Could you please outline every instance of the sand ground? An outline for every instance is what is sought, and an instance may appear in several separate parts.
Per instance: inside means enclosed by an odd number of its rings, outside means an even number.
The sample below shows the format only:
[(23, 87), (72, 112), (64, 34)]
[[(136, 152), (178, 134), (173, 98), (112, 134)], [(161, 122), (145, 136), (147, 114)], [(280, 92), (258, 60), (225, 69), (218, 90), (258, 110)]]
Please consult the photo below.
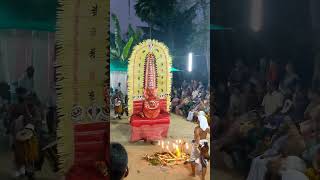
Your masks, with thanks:
[[(161, 149), (156, 145), (146, 144), (143, 142), (129, 143), (130, 131), (130, 127), (128, 117), (124, 117), (120, 120), (111, 118), (111, 141), (120, 143), (125, 146), (128, 152), (129, 158), (129, 175), (125, 180), (137, 180), (135, 179), (144, 180), (195, 180), (200, 179), (200, 175), (194, 178), (189, 176), (191, 170), (189, 165), (182, 165), (176, 166), (172, 168), (168, 167), (162, 167), (149, 165), (146, 161), (142, 160), (143, 155), (147, 154), (151, 154)], [(188, 122), (182, 117), (171, 113), (171, 122), (170, 126), (169, 133), (167, 140), (183, 139), (191, 141), (193, 138), (193, 130), (196, 125), (190, 122)], [(212, 175), (210, 179), (210, 168), (208, 168), (206, 180), (244, 180), (244, 178), (237, 175), (229, 172), (225, 170), (216, 169), (213, 167), (211, 167)]]
[[(137, 179), (142, 180), (146, 179), (147, 180), (151, 179), (154, 180), (189, 180), (200, 179), (199, 175), (196, 178), (188, 176), (191, 172), (190, 165), (179, 165), (172, 167), (166, 167), (154, 166), (150, 165), (144, 160), (141, 158), (146, 154), (151, 154), (162, 149), (157, 145), (145, 144), (142, 140), (141, 142), (131, 143), (128, 141), (130, 136), (130, 127), (129, 122), (127, 117), (124, 117), (120, 120), (116, 119), (111, 121), (111, 141), (118, 142), (124, 145), (128, 152), (129, 158), (129, 173), (128, 180), (135, 180)], [(187, 121), (181, 117), (173, 114), (171, 114), (171, 122), (169, 130), (168, 138), (165, 140), (173, 141), (177, 139), (182, 139), (186, 140), (190, 142), (193, 138), (193, 130), (196, 124)], [(210, 180), (210, 169), (208, 168), (206, 180)]]

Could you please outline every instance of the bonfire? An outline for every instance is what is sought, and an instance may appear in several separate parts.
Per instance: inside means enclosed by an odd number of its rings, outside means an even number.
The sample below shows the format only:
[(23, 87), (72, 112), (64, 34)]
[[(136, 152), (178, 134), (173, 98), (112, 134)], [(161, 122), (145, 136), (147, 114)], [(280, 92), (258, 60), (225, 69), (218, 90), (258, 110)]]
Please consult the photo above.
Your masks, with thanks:
[(175, 142), (169, 142), (169, 140), (166, 144), (163, 140), (158, 142), (158, 146), (161, 146), (161, 151), (159, 152), (155, 152), (154, 154), (150, 155), (146, 154), (143, 158), (147, 161), (152, 165), (157, 166), (159, 165), (164, 166), (170, 166), (177, 165), (185, 163), (189, 161), (190, 155), (188, 152), (189, 147), (187, 143), (185, 141), (177, 140)]

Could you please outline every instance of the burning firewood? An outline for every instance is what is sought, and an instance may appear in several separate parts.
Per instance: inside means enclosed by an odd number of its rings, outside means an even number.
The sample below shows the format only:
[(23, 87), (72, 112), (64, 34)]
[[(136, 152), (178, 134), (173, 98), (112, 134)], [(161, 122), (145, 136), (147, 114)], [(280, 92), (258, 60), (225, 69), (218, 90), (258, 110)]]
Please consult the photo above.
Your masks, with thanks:
[(182, 153), (180, 158), (179, 158), (171, 152), (157, 152), (152, 155), (150, 155), (146, 154), (142, 159), (146, 160), (147, 161), (152, 165), (157, 166), (159, 165), (164, 166), (174, 165), (183, 164), (184, 162), (189, 160), (190, 156), (189, 154)]

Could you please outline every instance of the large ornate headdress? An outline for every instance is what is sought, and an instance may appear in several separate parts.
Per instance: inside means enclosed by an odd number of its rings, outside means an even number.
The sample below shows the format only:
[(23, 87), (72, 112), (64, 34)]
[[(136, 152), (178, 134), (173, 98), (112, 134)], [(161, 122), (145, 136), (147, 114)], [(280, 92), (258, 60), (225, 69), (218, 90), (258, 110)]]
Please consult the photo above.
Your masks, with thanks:
[(143, 100), (143, 94), (145, 88), (157, 88), (158, 92), (157, 96), (161, 99), (166, 99), (167, 103), (167, 110), (169, 111), (171, 96), (170, 98), (171, 88), (171, 81), (172, 75), (170, 71), (172, 63), (168, 48), (162, 43), (155, 40), (148, 39), (139, 44), (135, 46), (132, 54), (129, 60), (128, 71), (128, 106), (130, 116), (133, 110), (133, 101), (139, 100)]
[(148, 54), (147, 54), (145, 62), (145, 67), (144, 84), (144, 88), (147, 89), (156, 89), (157, 87), (157, 76), (156, 61), (155, 56), (152, 52)]

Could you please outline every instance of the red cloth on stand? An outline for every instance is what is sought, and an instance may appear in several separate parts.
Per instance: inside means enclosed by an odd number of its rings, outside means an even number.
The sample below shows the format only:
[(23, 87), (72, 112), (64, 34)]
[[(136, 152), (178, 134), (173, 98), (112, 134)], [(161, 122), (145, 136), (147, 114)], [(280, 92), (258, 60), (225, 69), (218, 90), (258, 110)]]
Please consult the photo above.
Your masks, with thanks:
[(162, 99), (159, 103), (161, 111), (160, 115), (155, 119), (152, 119), (140, 116), (139, 113), (142, 112), (143, 106), (143, 101), (134, 101), (133, 104), (133, 114), (130, 119), (131, 131), (130, 143), (131, 142), (133, 142), (141, 140), (149, 140), (153, 141), (162, 139), (167, 137), (169, 127), (170, 123), (170, 114), (166, 112), (166, 100)]
[(130, 142), (135, 142), (140, 140), (144, 140), (153, 141), (159, 140), (167, 137), (169, 127), (169, 123), (165, 124), (149, 125), (142, 125), (138, 127), (132, 126), (131, 127), (131, 133)]
[(104, 177), (99, 171), (96, 166), (96, 162), (100, 161), (104, 161), (110, 164), (109, 153), (109, 122), (96, 122), (98, 123), (82, 124), (76, 124), (74, 127), (75, 148), (74, 156), (75, 154), (74, 160), (74, 164), (66, 176), (66, 180), (109, 180), (109, 177)]

